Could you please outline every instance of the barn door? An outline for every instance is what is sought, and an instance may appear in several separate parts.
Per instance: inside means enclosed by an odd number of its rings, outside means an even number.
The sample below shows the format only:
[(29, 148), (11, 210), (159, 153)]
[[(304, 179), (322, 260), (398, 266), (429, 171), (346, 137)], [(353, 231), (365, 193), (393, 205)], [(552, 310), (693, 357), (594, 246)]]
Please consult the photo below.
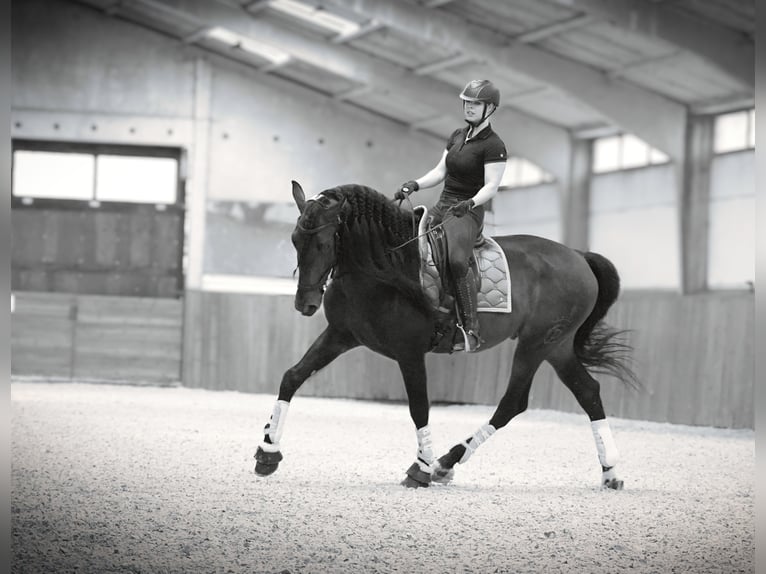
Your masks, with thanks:
[[(12, 287), (16, 301), (12, 325), (12, 371), (17, 374), (40, 374), (63, 377), (165, 380), (180, 378), (181, 357), (184, 232), (183, 184), (179, 172), (180, 150), (174, 149), (33, 142), (14, 142), (12, 214)], [(43, 359), (43, 350), (53, 351), (56, 361)]]

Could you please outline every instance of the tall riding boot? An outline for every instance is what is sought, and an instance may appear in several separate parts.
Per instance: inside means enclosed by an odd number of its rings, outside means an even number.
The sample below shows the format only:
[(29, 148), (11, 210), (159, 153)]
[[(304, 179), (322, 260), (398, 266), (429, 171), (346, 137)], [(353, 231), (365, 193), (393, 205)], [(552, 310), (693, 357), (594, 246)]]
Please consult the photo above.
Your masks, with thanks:
[(477, 289), (475, 284), (473, 268), (469, 268), (466, 274), (461, 278), (455, 280), (458, 308), (462, 325), (463, 331), (465, 335), (467, 352), (474, 352), (480, 347), (481, 341), (479, 334), (479, 322), (477, 312)]

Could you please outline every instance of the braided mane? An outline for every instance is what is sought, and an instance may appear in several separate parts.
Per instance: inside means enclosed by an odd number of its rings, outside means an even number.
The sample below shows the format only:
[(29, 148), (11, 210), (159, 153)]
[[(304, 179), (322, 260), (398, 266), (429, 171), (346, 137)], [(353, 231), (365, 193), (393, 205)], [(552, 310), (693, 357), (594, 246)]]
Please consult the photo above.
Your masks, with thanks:
[(427, 312), (431, 313), (431, 306), (422, 290), (419, 279), (419, 254), (417, 242), (412, 242), (398, 249), (392, 250), (413, 238), (412, 214), (397, 207), (389, 198), (371, 188), (356, 184), (348, 184), (325, 190), (324, 194), (346, 200), (348, 206), (345, 219), (340, 230), (340, 249), (336, 276), (352, 272), (358, 272), (372, 277), (377, 281), (394, 289)]

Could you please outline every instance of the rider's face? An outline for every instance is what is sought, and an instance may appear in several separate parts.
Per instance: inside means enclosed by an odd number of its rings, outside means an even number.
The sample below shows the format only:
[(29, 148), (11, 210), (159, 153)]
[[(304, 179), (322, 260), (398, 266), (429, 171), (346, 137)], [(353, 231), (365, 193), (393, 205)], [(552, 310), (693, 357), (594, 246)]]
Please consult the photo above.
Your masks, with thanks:
[(464, 119), (470, 122), (476, 122), (480, 121), (483, 115), (485, 106), (486, 104), (482, 102), (468, 101), (463, 100)]

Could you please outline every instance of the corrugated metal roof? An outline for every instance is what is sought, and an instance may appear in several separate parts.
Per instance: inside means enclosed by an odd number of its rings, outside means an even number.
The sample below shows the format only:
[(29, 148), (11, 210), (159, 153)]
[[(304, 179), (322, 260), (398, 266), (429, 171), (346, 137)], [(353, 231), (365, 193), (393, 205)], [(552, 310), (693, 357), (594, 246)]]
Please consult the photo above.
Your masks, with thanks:
[[(330, 0), (301, 0), (307, 11), (348, 18), (350, 29), (342, 33), (276, 8), (272, 0), (218, 0), (201, 9), (198, 0), (134, 0), (128, 3), (111, 0), (70, 0), (96, 7), (107, 17), (120, 17), (179, 38), (333, 97), (348, 91), (353, 95), (342, 100), (398, 122), (441, 135), (451, 132), (454, 122), (443, 121), (445, 106), (428, 106), (437, 94), (457, 94), (466, 82), (475, 78), (493, 79), (503, 94), (502, 105), (570, 130), (601, 125), (616, 127), (614, 109), (606, 113), (576, 90), (578, 74), (599, 73), (605, 90), (612, 85), (701, 109), (714, 102), (718, 109), (746, 104), (754, 97), (754, 84), (744, 73), (734, 74), (715, 55), (715, 48), (754, 58), (755, 0), (643, 0), (614, 0), (613, 5), (587, 0)], [(206, 39), (205, 28), (251, 19), (302, 41), (343, 51), (344, 56), (360, 63), (346, 66), (348, 77), (340, 69), (298, 57), (270, 66), (268, 60), (253, 54), (242, 54), (224, 44)], [(458, 33), (463, 27), (486, 31), (487, 51), (465, 50), (448, 30), (438, 30), (444, 21)], [(373, 58), (391, 78), (399, 71), (401, 82), (369, 82), (371, 75), (355, 75), (353, 70), (370, 64)], [(569, 77), (565, 83), (552, 73), (539, 73), (533, 62), (552, 57)], [(397, 9), (435, 16), (419, 28), (413, 28)], [(714, 43), (713, 55), (694, 49), (694, 26), (699, 26), (699, 40)], [(403, 82), (418, 86), (422, 97), (401, 97), (396, 90)], [(508, 48), (509, 54), (499, 66), (496, 59), (483, 57)], [(516, 66), (514, 46), (526, 47)], [(633, 10), (626, 18), (616, 11), (621, 5)], [(200, 13), (221, 15), (213, 21)], [(279, 47), (290, 52), (290, 44)]]

